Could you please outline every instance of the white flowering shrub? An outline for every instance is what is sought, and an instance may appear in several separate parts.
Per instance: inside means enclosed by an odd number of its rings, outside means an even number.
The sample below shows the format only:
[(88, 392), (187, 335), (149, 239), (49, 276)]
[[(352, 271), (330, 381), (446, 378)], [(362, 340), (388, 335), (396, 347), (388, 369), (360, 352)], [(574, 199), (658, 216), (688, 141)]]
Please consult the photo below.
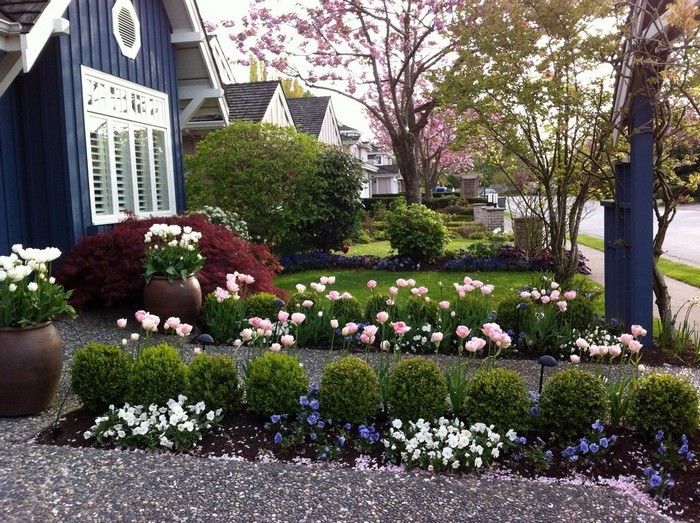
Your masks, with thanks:
[(509, 448), (515, 446), (518, 437), (516, 431), (510, 430), (503, 437), (493, 430), (493, 425), (487, 426), (482, 423), (476, 423), (468, 427), (458, 419), (450, 420), (443, 417), (431, 424), (423, 419), (405, 424), (397, 419), (393, 421), (388, 435), (383, 441), (388, 459), (395, 463), (403, 463), (406, 468), (420, 467), (432, 471), (458, 470), (469, 471), (487, 468)]
[(113, 404), (104, 416), (96, 418), (94, 425), (82, 435), (87, 439), (94, 438), (100, 445), (114, 444), (120, 447), (153, 449), (160, 448), (182, 451), (189, 449), (207, 432), (217, 425), (222, 419), (222, 409), (205, 411), (206, 407), (204, 402), (188, 405), (186, 396), (180, 395), (177, 401), (170, 399), (166, 406), (150, 405), (147, 409), (140, 405), (133, 406), (127, 403), (122, 408), (116, 409)]

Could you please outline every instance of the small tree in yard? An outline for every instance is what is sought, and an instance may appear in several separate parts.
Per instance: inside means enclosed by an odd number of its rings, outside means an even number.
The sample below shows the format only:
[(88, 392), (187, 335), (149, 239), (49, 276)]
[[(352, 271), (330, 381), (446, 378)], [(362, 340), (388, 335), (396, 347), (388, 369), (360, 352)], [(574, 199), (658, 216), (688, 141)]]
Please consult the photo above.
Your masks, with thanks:
[(371, 116), (382, 124), (386, 130), (406, 187), (406, 195), (408, 203), (421, 203), (420, 179), (416, 155), (417, 139), (437, 104), (431, 94), (432, 86), (426, 77), (438, 67), (449, 62), (448, 57), (453, 44), (443, 36), (446, 28), (452, 22), (455, 7), (462, 3), (455, 0), (416, 0), (393, 2), (382, 0), (320, 0), (305, 2), (301, 5), (290, 2), (276, 12), (270, 9), (268, 0), (254, 0), (256, 7), (239, 23), (231, 21), (225, 24), (232, 29), (231, 38), (238, 43), (244, 57), (250, 51), (259, 59), (291, 77), (300, 79), (305, 85), (337, 93), (361, 103)]
[[(557, 280), (566, 281), (576, 273), (578, 262), (577, 237), (585, 203), (598, 180), (609, 175), (607, 156), (610, 132), (608, 123), (610, 95), (604, 88), (604, 75), (597, 73), (602, 57), (614, 50), (614, 38), (591, 27), (591, 19), (609, 14), (609, 3), (596, 0), (532, 0), (491, 0), (487, 2), (467, 2), (460, 8), (458, 21), (452, 29), (459, 56), (455, 67), (444, 71), (443, 97), (457, 105), (457, 112), (470, 111), (473, 116), (459, 127), (462, 137), (472, 141), (476, 135), (487, 138), (490, 146), (484, 149), (484, 157), (506, 175), (515, 187), (535, 189), (528, 194), (524, 191), (522, 200), (531, 203), (527, 212), (540, 218), (546, 226), (547, 242), (552, 254)], [(532, 177), (534, 184), (516, 185), (516, 173), (524, 166)]]

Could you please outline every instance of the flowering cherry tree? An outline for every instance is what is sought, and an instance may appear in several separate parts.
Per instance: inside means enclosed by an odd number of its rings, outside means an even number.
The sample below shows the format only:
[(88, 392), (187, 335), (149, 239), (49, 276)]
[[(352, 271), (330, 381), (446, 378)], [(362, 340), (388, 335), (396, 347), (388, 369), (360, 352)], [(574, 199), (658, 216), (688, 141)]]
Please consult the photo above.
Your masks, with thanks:
[[(432, 112), (425, 127), (420, 131), (416, 144), (416, 158), (418, 175), (424, 187), (426, 198), (432, 198), (432, 188), (437, 185), (441, 176), (447, 174), (457, 175), (473, 168), (473, 157), (464, 145), (455, 143), (456, 137), (455, 123), (459, 120), (452, 109), (443, 110), (439, 108)], [(380, 122), (373, 120), (371, 127), (379, 144), (384, 147), (391, 148), (391, 139), (385, 128)]]
[(230, 37), (237, 43), (244, 57), (250, 53), (272, 67), (313, 87), (337, 93), (360, 103), (385, 129), (405, 183), (408, 203), (419, 203), (421, 199), (420, 182), (416, 150), (420, 132), (428, 123), (437, 102), (432, 95), (427, 76), (437, 68), (447, 66), (452, 45), (443, 35), (453, 20), (457, 0), (403, 0), (388, 2), (384, 0), (309, 0), (286, 5), (278, 10), (269, 9), (267, 0), (251, 0), (251, 11), (240, 22), (230, 21), (224, 24), (231, 29)]

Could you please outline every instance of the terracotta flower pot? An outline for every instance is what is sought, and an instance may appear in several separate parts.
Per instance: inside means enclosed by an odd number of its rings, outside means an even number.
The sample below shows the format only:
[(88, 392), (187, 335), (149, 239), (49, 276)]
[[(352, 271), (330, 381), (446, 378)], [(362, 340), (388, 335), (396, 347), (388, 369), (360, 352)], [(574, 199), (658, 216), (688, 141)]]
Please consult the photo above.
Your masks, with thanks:
[(52, 402), (56, 392), (62, 371), (63, 357), (62, 343), (58, 332), (51, 322), (46, 322), (39, 325), (21, 328), (0, 328), (0, 416), (17, 416), (35, 414), (45, 410)]
[(170, 283), (166, 277), (154, 276), (144, 289), (143, 299), (145, 310), (160, 317), (161, 321), (159, 329), (162, 333), (162, 326), (169, 317), (178, 317), (183, 322), (194, 326), (199, 318), (202, 306), (202, 295), (201, 288), (196, 276), (191, 275), (185, 280), (178, 278)]

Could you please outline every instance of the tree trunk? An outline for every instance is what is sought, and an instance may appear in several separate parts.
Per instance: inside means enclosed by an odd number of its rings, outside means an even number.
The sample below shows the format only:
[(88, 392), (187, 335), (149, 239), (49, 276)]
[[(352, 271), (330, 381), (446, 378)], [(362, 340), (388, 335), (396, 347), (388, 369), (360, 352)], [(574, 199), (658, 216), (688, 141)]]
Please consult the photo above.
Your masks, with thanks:
[(673, 314), (671, 308), (671, 297), (663, 274), (658, 267), (658, 258), (655, 257), (653, 268), (653, 288), (655, 300), (665, 334), (664, 337), (672, 342), (675, 338), (675, 326), (673, 320)]
[(411, 134), (405, 134), (393, 140), (393, 147), (399, 169), (405, 185), (406, 198), (407, 204), (420, 204), (422, 196), (421, 191), (421, 182), (417, 166), (417, 157), (415, 149), (415, 140)]

